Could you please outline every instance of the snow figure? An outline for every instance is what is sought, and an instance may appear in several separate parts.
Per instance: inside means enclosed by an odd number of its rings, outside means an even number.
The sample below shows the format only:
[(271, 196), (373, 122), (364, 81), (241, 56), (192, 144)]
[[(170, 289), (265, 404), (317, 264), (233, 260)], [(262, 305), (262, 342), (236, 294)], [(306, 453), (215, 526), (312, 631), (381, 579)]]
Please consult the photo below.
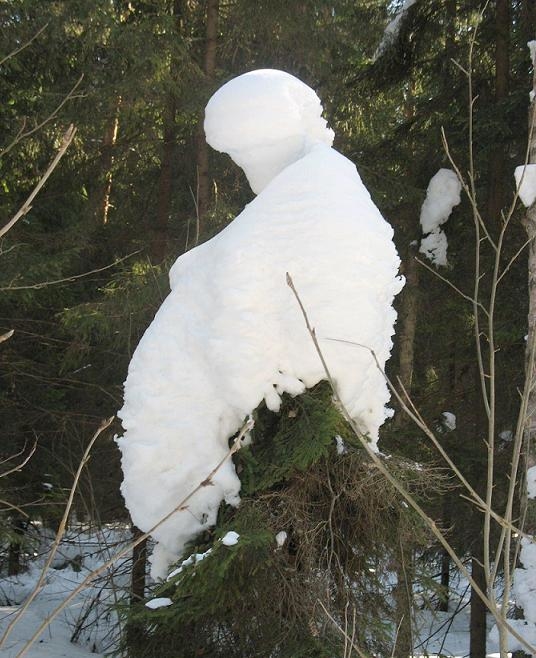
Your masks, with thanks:
[[(143, 530), (151, 528), (195, 488), (227, 453), (229, 439), (242, 425), (246, 417), (264, 400), (269, 409), (278, 411), (283, 393), (297, 395), (326, 377), (296, 300), (286, 282), (286, 272), (290, 274), (316, 332), (339, 393), (348, 410), (375, 447), (379, 428), (387, 416), (388, 388), (368, 349), (373, 349), (382, 367), (389, 356), (395, 316), (391, 302), (402, 286), (392, 230), (375, 207), (353, 164), (331, 147), (333, 134), (322, 117), (322, 106), (315, 92), (290, 74), (274, 70), (258, 70), (234, 78), (213, 95), (206, 108), (205, 130), (209, 145), (230, 155), (244, 170), (257, 197), (217, 236), (180, 257), (170, 271), (171, 291), (138, 346), (129, 368), (121, 417), (125, 432), (119, 440), (124, 476), (122, 491), (134, 523)], [(176, 513), (153, 533), (157, 543), (151, 559), (153, 577), (165, 577), (167, 567), (179, 557), (186, 542), (215, 522), (221, 500), (238, 505), (240, 482), (230, 459), (213, 478), (213, 486), (204, 487), (189, 501), (187, 509)]]

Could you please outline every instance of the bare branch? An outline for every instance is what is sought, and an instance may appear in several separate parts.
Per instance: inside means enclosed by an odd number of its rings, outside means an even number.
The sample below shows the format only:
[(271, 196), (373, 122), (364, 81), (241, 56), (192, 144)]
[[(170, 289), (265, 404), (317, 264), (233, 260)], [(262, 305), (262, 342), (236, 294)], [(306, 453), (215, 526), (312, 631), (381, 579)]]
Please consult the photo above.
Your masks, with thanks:
[(14, 330), (13, 329), (1, 335), (0, 336), (0, 343), (4, 342), (11, 338), (14, 334)]
[[(22, 462), (2, 473), (0, 473), (0, 478), (5, 477), (17, 471), (20, 471), (28, 462), (31, 458), (35, 452), (37, 447), (37, 442), (36, 440), (29, 453)], [(4, 461), (10, 461), (9, 460)]]
[(462, 291), (454, 284), (448, 279), (435, 270), (426, 263), (417, 257), (414, 259), (422, 266), (432, 273), (437, 277), (448, 285), (454, 290), (463, 298), (470, 302), (474, 305), (476, 304), (483, 311), (486, 316), (488, 315), (488, 311), (483, 305), (483, 304), (466, 294)]
[(111, 268), (141, 252), (141, 250), (138, 250), (116, 260), (114, 262), (102, 267), (80, 274), (60, 279), (32, 284), (26, 285), (1, 287), (0, 292), (27, 290), (33, 289), (38, 290), (46, 287), (63, 283), (68, 283), (106, 270)]
[(47, 572), (57, 551), (58, 547), (63, 536), (74, 498), (74, 496), (82, 471), (86, 464), (91, 450), (95, 442), (102, 432), (112, 424), (114, 417), (103, 421), (93, 436), (88, 445), (79, 464), (64, 512), (54, 541), (49, 554), (41, 572), (40, 576), (32, 592), (27, 598), (16, 614), (8, 625), (5, 632), (0, 641), (0, 649), (9, 636), (14, 627), (26, 611), (39, 592), (45, 580)]
[[(367, 439), (362, 433), (356, 423), (347, 410), (338, 393), (336, 385), (329, 372), (314, 330), (311, 326), (306, 312), (292, 281), (291, 276), (287, 273), (287, 283), (294, 294), (302, 312), (304, 320), (333, 392), (334, 397), (348, 423), (370, 458), (389, 483), (400, 493), (409, 505), (425, 523), (449, 555), (460, 571), (468, 581), (475, 592), (491, 613), (501, 629), (506, 629), (531, 652), (536, 652), (536, 647), (531, 646), (506, 620), (497, 606), (494, 600), (486, 595), (473, 578), (465, 565), (433, 519), (429, 517), (413, 496), (387, 468), (376, 452), (373, 451)], [(370, 350), (374, 357), (377, 362), (374, 352)]]
[(27, 120), (24, 120), (23, 124), (16, 136), (7, 147), (0, 151), (0, 157), (4, 156), (15, 146), (21, 141), (26, 138), (37, 132), (58, 115), (58, 114), (67, 101), (73, 97), (74, 93), (80, 84), (84, 76), (82, 74), (80, 77), (72, 88), (50, 115), (47, 116), (43, 121), (27, 132), (23, 132)]
[[(215, 475), (228, 460), (242, 447), (244, 436), (253, 428), (254, 422), (250, 417), (244, 424), (227, 453), (212, 470), (208, 476), (201, 482), (173, 509), (145, 533), (141, 534), (137, 539), (121, 549), (105, 562), (87, 575), (84, 579), (69, 595), (62, 603), (58, 605), (42, 623), (15, 658), (23, 657), (51, 622), (70, 602), (80, 592), (97, 576), (107, 569), (119, 559), (128, 553), (145, 540), (159, 527), (176, 513), (187, 509), (187, 503), (204, 485), (207, 480), (212, 480)], [(6, 630), (0, 641), (1, 648), (17, 622), (21, 617), (23, 608), (21, 608)], [(38, 592), (37, 586), (31, 596), (35, 598)], [(24, 609), (28, 608), (25, 602)]]
[(63, 137), (62, 142), (54, 158), (48, 168), (35, 187), (24, 204), (10, 221), (5, 226), (0, 229), (0, 238), (4, 235), (23, 217), (31, 210), (31, 205), (34, 199), (42, 188), (64, 155), (68, 147), (72, 141), (76, 133), (76, 128), (71, 124)]
[(47, 23), (39, 29), (30, 39), (21, 46), (11, 52), (0, 60), (0, 67), (8, 60), (12, 58), (22, 51), (27, 47), (48, 27), (48, 23)]

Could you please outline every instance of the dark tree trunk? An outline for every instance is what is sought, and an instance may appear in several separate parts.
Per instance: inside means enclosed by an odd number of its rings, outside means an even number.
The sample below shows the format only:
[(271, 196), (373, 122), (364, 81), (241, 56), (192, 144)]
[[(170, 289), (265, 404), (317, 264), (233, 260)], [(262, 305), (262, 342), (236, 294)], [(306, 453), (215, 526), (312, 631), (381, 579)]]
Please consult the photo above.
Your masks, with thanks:
[[(508, 96), (510, 60), (509, 55), (510, 29), (510, 0), (497, 0), (496, 5), (495, 81), (495, 102), (499, 110)], [(496, 222), (500, 219), (505, 200), (506, 154), (504, 144), (496, 143), (490, 157), (488, 205), (488, 217), (492, 222)]]
[[(487, 630), (486, 626), (487, 612), (487, 608), (476, 592), (472, 588), (470, 602), (471, 613), (470, 632), (470, 658), (486, 658), (486, 648)], [(487, 591), (486, 579), (484, 569), (482, 564), (483, 556), (481, 541), (477, 541), (477, 548), (471, 560), (471, 571), (472, 577), (476, 583), (483, 592)]]
[(11, 576), (18, 575), (23, 569), (22, 558), (22, 546), (25, 532), (27, 527), (27, 523), (23, 517), (17, 517), (12, 520), (11, 525), (12, 538), (9, 545), (8, 554), (8, 575)]
[[(166, 255), (169, 237), (169, 226), (172, 204), (173, 165), (176, 145), (176, 127), (175, 123), (177, 110), (175, 91), (170, 90), (163, 113), (163, 127), (162, 154), (158, 186), (158, 197), (155, 223), (153, 229), (153, 236), (151, 241), (150, 254), (153, 262), (158, 263), (162, 261)], [(183, 0), (174, 0), (171, 11), (174, 19), (175, 38), (180, 40), (182, 31), (183, 7)], [(178, 74), (178, 67), (177, 56), (172, 54), (170, 61), (170, 78), (172, 82), (176, 81)]]
[[(203, 126), (203, 119), (201, 115), (199, 122), (196, 138), (197, 182), (197, 209), (196, 245), (198, 243), (206, 215), (210, 206), (211, 195), (210, 188), (209, 163), (209, 150), (206, 141)], [(219, 0), (207, 0), (206, 11), (206, 39), (204, 63), (204, 71), (208, 82), (213, 80), (216, 64), (219, 10)]]
[(162, 156), (158, 186), (158, 197), (156, 218), (153, 238), (151, 246), (151, 257), (154, 263), (160, 263), (166, 255), (167, 248), (172, 195), (173, 160), (175, 145), (175, 122), (176, 108), (174, 100), (170, 100), (164, 119), (164, 128), (162, 148)]
[(439, 603), (438, 610), (442, 612), (449, 612), (450, 577), (450, 555), (443, 549), (441, 556), (441, 598)]
[[(141, 603), (145, 595), (147, 556), (147, 540), (144, 540), (133, 549), (132, 560), (131, 585), (130, 594), (130, 606)], [(126, 642), (128, 650), (128, 655), (138, 655), (143, 641), (144, 627), (134, 621), (129, 621), (126, 626)], [(136, 540), (143, 534), (137, 527), (132, 526), (132, 539)]]

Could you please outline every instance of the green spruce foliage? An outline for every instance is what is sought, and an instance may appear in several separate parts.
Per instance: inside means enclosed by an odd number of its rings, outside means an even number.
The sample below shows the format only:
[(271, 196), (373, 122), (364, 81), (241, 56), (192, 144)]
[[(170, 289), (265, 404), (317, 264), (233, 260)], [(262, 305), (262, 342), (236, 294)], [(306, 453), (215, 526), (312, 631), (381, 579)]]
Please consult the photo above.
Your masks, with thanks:
[[(251, 444), (237, 452), (235, 465), (243, 483), (241, 504), (237, 509), (222, 505), (216, 528), (187, 549), (194, 557), (164, 584), (152, 591), (152, 597), (170, 597), (172, 606), (151, 610), (142, 603), (131, 610), (128, 623), (137, 629), (128, 654), (136, 658), (208, 656), (213, 657), (275, 656), (284, 658), (341, 656), (345, 640), (341, 628), (346, 630), (360, 648), (386, 655), (390, 652), (393, 611), (391, 586), (388, 581), (391, 561), (400, 541), (409, 554), (423, 538), (420, 524), (411, 516), (368, 459), (332, 401), (330, 386), (324, 381), (297, 398), (284, 397), (280, 414), (271, 413), (263, 405), (256, 411), (256, 423)], [(423, 499), (439, 482), (438, 476), (401, 463), (393, 465), (399, 477)], [(221, 540), (231, 530), (240, 535), (237, 545), (225, 546)], [(337, 450), (336, 436), (344, 437), (344, 451)], [(275, 536), (286, 532), (284, 543), (279, 546)]]

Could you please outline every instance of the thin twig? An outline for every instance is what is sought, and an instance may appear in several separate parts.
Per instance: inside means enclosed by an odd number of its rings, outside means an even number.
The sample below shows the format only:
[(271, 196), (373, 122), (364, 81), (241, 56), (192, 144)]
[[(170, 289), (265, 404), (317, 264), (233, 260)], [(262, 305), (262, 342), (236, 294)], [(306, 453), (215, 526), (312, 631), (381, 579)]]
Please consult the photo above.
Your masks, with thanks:
[(36, 291), (46, 287), (63, 283), (68, 283), (106, 270), (111, 268), (141, 252), (141, 250), (138, 250), (116, 260), (115, 261), (103, 267), (99, 268), (80, 274), (60, 279), (32, 284), (17, 286), (0, 287), (0, 292), (6, 292), (35, 289)]
[(76, 133), (76, 129), (72, 123), (63, 136), (61, 144), (56, 155), (50, 164), (48, 168), (35, 187), (24, 204), (15, 215), (4, 227), (0, 229), (0, 238), (4, 235), (24, 216), (31, 210), (31, 204), (54, 170), (65, 153), (68, 147), (72, 141)]
[[(439, 529), (435, 521), (429, 517), (413, 496), (386, 467), (378, 455), (371, 447), (367, 439), (360, 430), (355, 421), (350, 415), (341, 399), (334, 381), (327, 366), (314, 330), (311, 326), (306, 312), (290, 275), (286, 273), (287, 283), (291, 289), (300, 307), (304, 320), (333, 392), (334, 397), (344, 416), (371, 460), (388, 481), (403, 497), (430, 529), (435, 536), (468, 581), (475, 592), (496, 620), (499, 628), (505, 628), (531, 652), (536, 652), (536, 647), (531, 646), (503, 617), (499, 612), (493, 600), (486, 595), (473, 578), (466, 567), (444, 535)], [(374, 352), (371, 351), (377, 362)]]
[(318, 598), (318, 602), (326, 615), (333, 624), (338, 631), (344, 636), (345, 642), (349, 642), (351, 646), (356, 652), (360, 658), (368, 658), (366, 654), (355, 644), (353, 638), (349, 637), (347, 633), (340, 626), (330, 613), (328, 611), (321, 600)]
[(68, 500), (54, 541), (44, 565), (39, 578), (33, 590), (20, 608), (7, 627), (0, 641), (0, 648), (4, 645), (14, 627), (25, 613), (28, 608), (39, 592), (44, 582), (49, 568), (53, 560), (65, 531), (68, 518), (72, 505), (80, 476), (85, 465), (89, 457), (90, 452), (95, 442), (102, 432), (110, 426), (114, 419), (114, 416), (102, 422), (90, 441), (83, 455), (74, 478), (73, 484), (70, 491)]
[(463, 298), (470, 302), (479, 306), (486, 316), (488, 314), (487, 309), (479, 302), (463, 292), (454, 284), (448, 279), (442, 275), (439, 271), (435, 270), (426, 263), (417, 257), (415, 257), (415, 260), (441, 280), (450, 286), (454, 290)]
[(4, 57), (0, 61), (0, 67), (8, 60), (12, 58), (22, 51), (32, 43), (48, 26), (48, 23), (47, 23), (39, 29), (30, 39), (21, 46), (17, 48)]
[[(31, 458), (35, 452), (37, 447), (37, 440), (36, 440), (29, 453), (24, 459), (23, 461), (15, 466), (4, 472), (0, 473), (0, 478), (5, 477), (17, 471), (20, 471), (28, 462)], [(1, 463), (4, 463), (10, 459), (8, 459)]]
[(1, 335), (0, 336), (0, 343), (4, 342), (11, 338), (13, 336), (14, 332), (14, 330), (13, 329)]
[(9, 151), (16, 146), (19, 142), (37, 132), (58, 115), (63, 106), (73, 97), (74, 93), (79, 86), (84, 76), (83, 73), (72, 88), (53, 111), (45, 119), (28, 131), (24, 132), (25, 122), (15, 137), (9, 145), (0, 151), (0, 157), (4, 157)]
[[(196, 493), (203, 488), (210, 485), (214, 476), (221, 468), (242, 446), (243, 437), (253, 428), (254, 422), (251, 417), (244, 424), (226, 455), (222, 458), (205, 479), (201, 482), (167, 514), (146, 532), (140, 535), (137, 539), (118, 551), (111, 558), (88, 574), (84, 580), (76, 587), (62, 603), (58, 605), (42, 623), (15, 658), (22, 658), (36, 641), (40, 635), (57, 616), (70, 602), (80, 592), (98, 575), (107, 569), (119, 559), (131, 551), (142, 542), (146, 540), (153, 532), (176, 513), (187, 509), (187, 504)], [(6, 633), (0, 642), (0, 648), (6, 638)]]

